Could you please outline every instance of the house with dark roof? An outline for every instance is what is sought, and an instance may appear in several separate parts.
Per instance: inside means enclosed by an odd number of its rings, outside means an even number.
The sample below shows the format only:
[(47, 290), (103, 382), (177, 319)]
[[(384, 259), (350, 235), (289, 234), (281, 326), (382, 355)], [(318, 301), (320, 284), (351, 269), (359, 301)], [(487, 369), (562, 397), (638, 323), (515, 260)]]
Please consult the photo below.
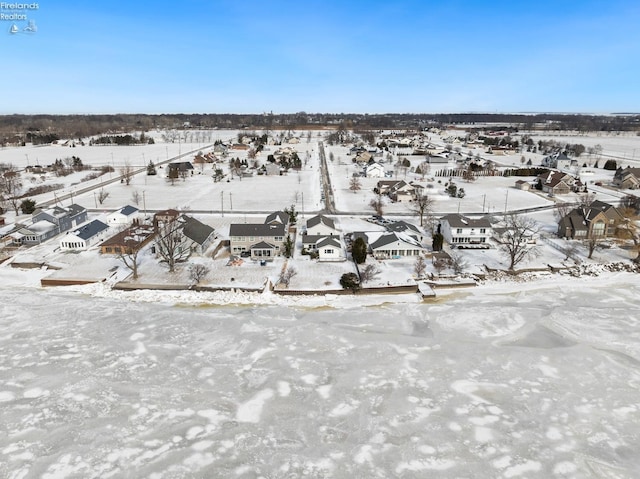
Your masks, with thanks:
[(268, 215), (265, 220), (265, 224), (281, 224), (285, 226), (285, 230), (288, 230), (289, 222), (289, 215), (282, 211), (277, 211)]
[(109, 226), (101, 221), (95, 220), (72, 231), (70, 231), (60, 239), (60, 250), (86, 250), (91, 246), (98, 243), (103, 240)]
[(182, 222), (182, 230), (183, 234), (190, 243), (191, 250), (199, 254), (203, 254), (212, 243), (216, 237), (215, 230), (214, 228), (199, 221), (192, 217), (185, 215), (181, 216)]
[(325, 236), (336, 235), (339, 233), (337, 229), (334, 221), (326, 216), (322, 215), (317, 215), (307, 220), (306, 225), (306, 235), (316, 235)]
[(575, 179), (570, 175), (557, 171), (550, 170), (538, 176), (539, 181), (543, 192), (547, 193), (553, 196), (568, 194), (572, 191), (575, 181)]
[(282, 254), (284, 247), (285, 233), (286, 235), (285, 225), (281, 223), (270, 224), (260, 223), (251, 223), (237, 224), (230, 224), (230, 250), (232, 254), (241, 254), (248, 251), (253, 259), (269, 259)]
[(485, 244), (492, 235), (492, 226), (488, 219), (484, 217), (480, 218), (471, 218), (458, 214), (450, 214), (442, 217), (439, 222), (440, 231), (444, 238), (450, 245), (455, 246), (471, 244), (477, 244), (475, 245)]
[(338, 237), (334, 236), (323, 236), (315, 245), (318, 255), (318, 259), (321, 261), (331, 261), (346, 260), (344, 250)]
[(406, 234), (412, 236), (421, 243), (425, 240), (424, 234), (419, 227), (412, 223), (406, 222), (402, 220), (398, 221), (395, 221), (385, 224), (386, 229), (390, 232), (401, 233)]
[(178, 173), (183, 175), (189, 173), (189, 172), (193, 173), (194, 168), (192, 163), (188, 161), (181, 162), (173, 162), (168, 164), (167, 166), (169, 177), (173, 171), (177, 171)]
[(32, 215), (32, 224), (21, 228), (11, 234), (14, 244), (34, 245), (39, 244), (55, 236), (87, 221), (87, 209), (76, 204), (73, 204), (68, 207), (55, 206), (47, 209), (36, 209)]
[(607, 203), (597, 200), (589, 205), (577, 208), (571, 211), (558, 221), (558, 235), (563, 238), (576, 239), (588, 239), (612, 237), (615, 236), (618, 225), (624, 220), (624, 216), (618, 209)]
[(640, 168), (635, 168), (627, 167), (626, 169), (618, 168), (615, 173), (612, 182), (613, 185), (619, 188), (624, 189), (640, 189)]
[(106, 219), (108, 226), (127, 225), (132, 224), (135, 220), (139, 218), (139, 209), (131, 205), (127, 205), (109, 214)]
[(419, 256), (424, 250), (422, 244), (414, 237), (404, 233), (389, 232), (380, 234), (374, 238), (374, 233), (366, 233), (369, 240), (368, 244), (369, 248), (374, 257), (378, 259), (394, 259), (406, 256)]

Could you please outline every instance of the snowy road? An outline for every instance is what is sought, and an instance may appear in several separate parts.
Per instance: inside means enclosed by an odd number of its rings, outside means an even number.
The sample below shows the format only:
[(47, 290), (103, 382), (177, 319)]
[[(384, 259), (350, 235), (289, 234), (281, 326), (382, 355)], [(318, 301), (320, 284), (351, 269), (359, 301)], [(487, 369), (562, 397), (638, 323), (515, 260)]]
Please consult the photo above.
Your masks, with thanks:
[(457, 293), (436, 303), (338, 308), (321, 307), (172, 305), (128, 301), (125, 293), (118, 299), (93, 297), (56, 290), (0, 289), (0, 478), (221, 478), (526, 477), (637, 477), (640, 473), (640, 317), (640, 289), (635, 275), (607, 281), (598, 279), (506, 289), (498, 285), (474, 293)]

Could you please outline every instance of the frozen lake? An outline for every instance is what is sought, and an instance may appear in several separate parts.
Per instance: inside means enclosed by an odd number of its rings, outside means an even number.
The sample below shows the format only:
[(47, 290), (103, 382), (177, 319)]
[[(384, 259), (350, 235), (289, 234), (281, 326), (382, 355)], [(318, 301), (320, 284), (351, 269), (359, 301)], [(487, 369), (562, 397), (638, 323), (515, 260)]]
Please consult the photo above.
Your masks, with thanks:
[(638, 477), (640, 473), (640, 287), (634, 275), (600, 285), (598, 281), (543, 285), (509, 293), (493, 287), (484, 294), (460, 292), (431, 304), (396, 304), (347, 309), (270, 306), (175, 306), (92, 297), (58, 290), (0, 289), (0, 478), (277, 478), (550, 477)]

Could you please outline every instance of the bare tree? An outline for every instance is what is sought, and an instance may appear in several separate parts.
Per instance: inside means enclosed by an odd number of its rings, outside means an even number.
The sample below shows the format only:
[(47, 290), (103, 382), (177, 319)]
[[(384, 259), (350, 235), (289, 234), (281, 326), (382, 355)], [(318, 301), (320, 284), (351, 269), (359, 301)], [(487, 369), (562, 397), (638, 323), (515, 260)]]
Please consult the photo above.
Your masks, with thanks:
[(8, 165), (7, 169), (0, 176), (0, 195), (9, 202), (17, 215), (19, 214), (20, 201), (19, 196), (22, 186), (19, 173), (13, 166)]
[(589, 206), (596, 198), (596, 194), (592, 192), (588, 193), (583, 193), (579, 195), (579, 202), (580, 206), (585, 207)]
[(101, 188), (98, 192), (97, 197), (99, 203), (101, 206), (108, 197), (109, 197), (110, 193)]
[(376, 215), (381, 216), (383, 215), (383, 208), (384, 204), (381, 195), (378, 195), (370, 201), (369, 206), (374, 210)]
[(136, 206), (138, 206), (140, 202), (141, 196), (138, 190), (134, 190), (132, 193), (132, 200)]
[(444, 269), (446, 269), (449, 265), (449, 261), (445, 259), (441, 258), (438, 258), (433, 261), (434, 270), (435, 269), (438, 275), (440, 275)]
[(381, 271), (376, 265), (372, 264), (367, 264), (360, 272), (360, 278), (362, 283), (368, 282), (372, 280), (379, 275)]
[(123, 165), (120, 169), (120, 174), (123, 181), (126, 185), (130, 185), (134, 172), (132, 166), (128, 160), (126, 160)]
[(557, 221), (559, 221), (570, 213), (574, 209), (574, 205), (570, 203), (564, 202), (557, 202), (554, 209), (554, 216)]
[(293, 277), (297, 275), (297, 272), (293, 266), (289, 266), (287, 269), (283, 268), (280, 274), (279, 278), (279, 282), (288, 288), (290, 281)]
[(455, 274), (462, 274), (467, 267), (468, 263), (464, 257), (460, 254), (455, 254), (455, 253), (451, 255), (451, 260), (450, 264)]
[(191, 281), (195, 284), (199, 284), (206, 276), (210, 270), (207, 266), (199, 263), (189, 265), (189, 277)]
[(505, 216), (504, 221), (506, 225), (505, 232), (497, 241), (499, 244), (499, 249), (508, 256), (510, 262), (509, 266), (509, 270), (513, 270), (515, 266), (532, 255), (536, 249), (528, 243), (530, 239), (539, 233), (540, 229), (539, 225), (531, 218), (523, 215), (513, 213)]
[(174, 271), (176, 263), (184, 261), (189, 258), (191, 254), (191, 250), (185, 243), (185, 239), (182, 228), (183, 222), (180, 217), (159, 223), (156, 239), (157, 251), (164, 262), (166, 262), (170, 272)]
[(415, 213), (420, 219), (420, 226), (423, 227), (424, 225), (424, 220), (425, 216), (431, 214), (433, 207), (433, 200), (423, 193), (422, 189), (418, 189), (415, 194), (413, 202), (409, 203), (409, 207), (413, 213)]
[(640, 228), (639, 224), (640, 218), (633, 208), (624, 208), (622, 212), (623, 218), (622, 222), (618, 225), (617, 230), (618, 236), (624, 239), (629, 239), (633, 241), (633, 249), (636, 255), (632, 260), (635, 264), (640, 264)]
[(601, 242), (602, 237), (594, 235), (592, 235), (591, 238), (586, 239), (585, 242), (588, 252), (588, 259), (592, 258), (593, 254), (600, 244)]
[(422, 278), (426, 270), (426, 263), (423, 257), (424, 256), (419, 256), (416, 260), (414, 264), (414, 272), (417, 278)]
[(349, 189), (355, 193), (361, 189), (361, 183), (358, 177), (352, 177), (350, 180)]
[(127, 253), (121, 253), (118, 257), (123, 263), (132, 273), (132, 277), (134, 280), (139, 277), (138, 272), (138, 268), (140, 264), (138, 257), (140, 249), (136, 248), (131, 250)]
[(247, 151), (247, 158), (250, 159), (255, 159), (257, 155), (257, 151), (256, 148), (252, 147)]
[(572, 241), (568, 241), (564, 246), (561, 251), (565, 254), (565, 261), (570, 259), (571, 257), (575, 260), (578, 253), (579, 248), (577, 243)]

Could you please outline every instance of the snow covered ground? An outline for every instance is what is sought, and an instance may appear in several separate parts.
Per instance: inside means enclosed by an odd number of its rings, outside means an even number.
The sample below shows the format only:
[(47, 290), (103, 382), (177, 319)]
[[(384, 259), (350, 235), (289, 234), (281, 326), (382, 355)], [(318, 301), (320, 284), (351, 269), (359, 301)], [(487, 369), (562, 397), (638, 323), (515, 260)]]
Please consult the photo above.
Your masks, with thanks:
[[(13, 269), (2, 269), (0, 329), (0, 476), (4, 478), (215, 477), (439, 477), (570, 478), (602, 477), (631, 478), (640, 474), (639, 447), (640, 402), (639, 289), (635, 275), (611, 274), (579, 279), (553, 276), (526, 283), (497, 282), (441, 296), (434, 303), (390, 303), (378, 296), (370, 307), (355, 306), (349, 297), (273, 299), (253, 293), (116, 292), (99, 285), (41, 290), (12, 277)], [(233, 305), (222, 301), (223, 295), (233, 298)]]

